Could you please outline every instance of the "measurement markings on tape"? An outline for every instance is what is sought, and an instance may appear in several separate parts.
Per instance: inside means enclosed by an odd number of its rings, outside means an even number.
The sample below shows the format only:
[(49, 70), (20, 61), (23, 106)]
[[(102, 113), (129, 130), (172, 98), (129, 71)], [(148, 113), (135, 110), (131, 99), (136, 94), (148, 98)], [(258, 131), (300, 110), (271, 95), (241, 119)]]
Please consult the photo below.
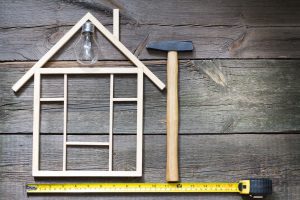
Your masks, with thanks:
[(201, 183), (197, 182), (193, 183), (52, 183), (48, 184), (44, 183), (36, 184), (27, 184), (26, 187), (27, 193), (31, 194), (36, 193), (237, 193), (245, 195), (249, 195), (253, 197), (261, 197), (272, 193), (272, 181), (268, 179), (251, 179), (247, 180), (242, 180), (238, 182), (228, 183), (224, 182), (216, 183)]

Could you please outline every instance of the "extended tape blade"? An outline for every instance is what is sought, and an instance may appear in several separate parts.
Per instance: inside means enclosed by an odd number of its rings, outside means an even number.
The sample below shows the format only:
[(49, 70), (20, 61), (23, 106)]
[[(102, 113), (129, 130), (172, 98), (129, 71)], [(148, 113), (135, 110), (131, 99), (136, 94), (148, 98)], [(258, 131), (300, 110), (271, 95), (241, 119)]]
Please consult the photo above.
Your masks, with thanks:
[(206, 193), (210, 192), (231, 193), (240, 193), (238, 183), (64, 183), (60, 184), (58, 183), (54, 184), (52, 183), (50, 184), (27, 184), (26, 187), (27, 193), (142, 193), (180, 193), (180, 192), (187, 193), (199, 193), (201, 192)]

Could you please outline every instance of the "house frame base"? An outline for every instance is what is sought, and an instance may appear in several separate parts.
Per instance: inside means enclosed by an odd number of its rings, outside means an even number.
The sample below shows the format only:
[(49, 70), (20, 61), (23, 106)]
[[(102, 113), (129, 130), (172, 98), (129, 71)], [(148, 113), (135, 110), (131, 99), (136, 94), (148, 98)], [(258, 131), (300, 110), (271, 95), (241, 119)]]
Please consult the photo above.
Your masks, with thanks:
[[(33, 151), (32, 174), (35, 177), (138, 177), (142, 176), (143, 128), (143, 68), (106, 67), (102, 68), (96, 67), (94, 68), (41, 68), (37, 70), (34, 75), (34, 94), (33, 137)], [(109, 127), (109, 142), (93, 142), (67, 141), (67, 130), (68, 116), (67, 111), (68, 77), (69, 74), (105, 74), (110, 76), (110, 104)], [(114, 120), (113, 115), (113, 109), (115, 101), (127, 101), (129, 102), (136, 101), (137, 105), (137, 130), (136, 134), (137, 139), (136, 150), (136, 171), (113, 171), (113, 124)], [(42, 102), (49, 101), (47, 102), (60, 101), (64, 102), (64, 115), (63, 148), (63, 166), (61, 171), (49, 171), (40, 169), (40, 124), (41, 122), (40, 115), (41, 110), (40, 105), (41, 100)], [(109, 150), (109, 156), (108, 171), (70, 170), (67, 169), (67, 146), (71, 146), (86, 146), (90, 145), (97, 146), (108, 146)], [(114, 98), (114, 74), (137, 74), (137, 98)], [(59, 98), (41, 98), (41, 75), (52, 75), (50, 74), (63, 75), (64, 79), (64, 96)]]
[(89, 171), (77, 170), (57, 171), (48, 171), (44, 170), (42, 171), (35, 171), (31, 174), (35, 177), (141, 177), (142, 175), (142, 171)]

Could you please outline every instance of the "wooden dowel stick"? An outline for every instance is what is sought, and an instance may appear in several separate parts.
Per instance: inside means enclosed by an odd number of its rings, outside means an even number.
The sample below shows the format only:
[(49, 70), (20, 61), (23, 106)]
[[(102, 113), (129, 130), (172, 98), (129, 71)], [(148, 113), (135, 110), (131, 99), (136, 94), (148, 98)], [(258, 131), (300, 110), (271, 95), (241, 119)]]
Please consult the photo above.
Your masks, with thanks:
[(67, 88), (68, 83), (67, 78), (67, 74), (64, 74), (64, 123), (63, 140), (63, 171), (66, 171), (67, 159), (67, 145), (66, 147), (67, 139), (67, 98), (68, 94), (67, 90), (68, 86)]
[(167, 156), (166, 177), (167, 182), (175, 182), (179, 180), (178, 169), (178, 112), (178, 53), (175, 51), (168, 51), (167, 74)]
[(33, 153), (32, 162), (32, 171), (34, 177), (39, 170), (39, 144), (40, 134), (39, 136), (40, 128), (40, 79), (41, 81), (40, 75), (39, 73), (35, 73), (34, 78), (34, 103), (33, 107), (34, 111), (33, 116), (33, 150), (32, 155)]
[(114, 89), (114, 76), (112, 73), (110, 76), (110, 108), (109, 125), (109, 171), (112, 171), (113, 169), (113, 111), (114, 111), (113, 107), (114, 103), (113, 104), (114, 93), (113, 95)]
[(116, 38), (117, 39), (119, 40), (119, 9), (113, 9), (113, 34)]

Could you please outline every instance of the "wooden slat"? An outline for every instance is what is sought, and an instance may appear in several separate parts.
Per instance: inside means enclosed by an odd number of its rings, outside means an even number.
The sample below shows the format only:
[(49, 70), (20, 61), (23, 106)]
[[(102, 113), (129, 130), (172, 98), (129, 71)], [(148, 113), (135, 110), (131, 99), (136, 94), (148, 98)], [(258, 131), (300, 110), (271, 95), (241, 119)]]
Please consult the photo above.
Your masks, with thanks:
[[(181, 62), (180, 69), (180, 133), (247, 133), (272, 132), (296, 132), (300, 130), (300, 110), (299, 106), (300, 98), (300, 79), (299, 60), (204, 60), (195, 65)], [(69, 113), (69, 119), (74, 119), (78, 121), (69, 121), (70, 133), (108, 133), (108, 124), (104, 126), (99, 126), (99, 122), (107, 118), (109, 109), (109, 96), (103, 96), (103, 91), (106, 91), (109, 84), (109, 79), (105, 82), (99, 82), (97, 77), (89, 78), (85, 76), (77, 79), (69, 78), (73, 86), (69, 92), (72, 102), (68, 109)], [(4, 86), (0, 88), (2, 96), (1, 102), (0, 133), (32, 133), (32, 103), (33, 87), (32, 82), (26, 85), (24, 89), (16, 95), (10, 90), (11, 86), (26, 70), (31, 65), (24, 63), (1, 63), (0, 68), (0, 82)], [(144, 92), (144, 133), (165, 133), (165, 92), (161, 92), (145, 77)], [(115, 118), (118, 122), (115, 126), (114, 133), (135, 133), (135, 122), (136, 105), (119, 103), (121, 107), (116, 108)], [(60, 110), (45, 104), (42, 111), (48, 122), (41, 127), (43, 132), (61, 133)], [(145, 63), (164, 82), (166, 74), (165, 61), (149, 61)], [(135, 83), (130, 82), (126, 83), (116, 79), (115, 93), (128, 93)], [(103, 65), (126, 65), (127, 62), (104, 62)], [(52, 88), (58, 88), (62, 87), (59, 82), (50, 82)], [(58, 65), (73, 66), (72, 62), (59, 62)], [(55, 90), (47, 96), (57, 96)], [(45, 79), (45, 88), (48, 83)], [(136, 94), (136, 90), (131, 94)], [(88, 79), (88, 87), (86, 85)]]
[[(300, 135), (294, 134), (282, 135), (284, 134), (268, 135), (247, 134), (245, 135), (202, 135), (180, 136), (180, 163), (181, 181), (234, 181), (248, 177), (268, 177), (272, 178), (274, 186), (274, 195), (268, 199), (278, 200), (287, 199), (289, 200), (298, 199), (300, 187), (299, 171), (300, 159), (300, 153), (299, 149), (300, 143)], [(0, 176), (0, 187), (1, 197), (5, 199), (25, 199), (24, 184), (35, 181), (31, 175), (31, 147), (32, 137), (21, 135), (0, 135), (1, 153)], [(118, 181), (145, 182), (165, 182), (165, 136), (159, 135), (152, 136), (146, 134), (145, 139), (144, 174), (143, 179), (123, 179)], [(133, 136), (135, 135), (119, 136), (120, 138), (114, 142), (121, 148), (115, 153), (121, 153), (120, 160), (114, 165), (123, 166), (130, 165), (135, 157), (135, 153), (131, 151)], [(58, 148), (62, 136), (48, 136), (45, 138), (46, 156), (52, 156), (53, 160), (47, 160), (48, 165), (53, 166), (62, 156), (54, 152), (52, 148)], [(197, 199), (202, 198), (206, 199), (237, 200), (242, 198), (238, 195), (204, 195), (195, 194), (193, 195), (164, 195), (160, 198), (169, 198), (176, 197), (180, 199)], [(35, 182), (65, 182), (91, 181), (116, 182), (116, 179), (83, 179), (66, 178), (68, 179), (40, 179)], [(81, 148), (74, 152), (78, 153), (76, 159), (81, 159), (80, 166), (84, 166), (88, 162), (95, 161), (104, 162), (101, 156), (93, 157), (83, 156)], [(120, 195), (112, 197), (122, 199), (142, 198), (145, 194), (135, 195)], [(102, 197), (109, 197), (112, 195), (94, 195), (86, 197), (89, 199), (98, 199)], [(54, 199), (59, 199), (70, 198), (70, 196), (57, 195)], [(41, 200), (48, 197), (46, 195), (34, 197)], [(149, 195), (143, 198), (157, 198), (157, 195), (153, 196)]]
[(114, 76), (112, 73), (110, 76), (110, 86), (109, 84), (110, 91), (109, 96), (110, 94), (109, 101), (110, 102), (109, 109), (109, 165), (109, 171), (112, 171), (113, 169), (113, 133), (114, 119), (113, 121), (114, 113), (114, 105), (113, 101), (114, 95)]
[(67, 140), (68, 120), (68, 87), (68, 75), (66, 74), (64, 74), (64, 109), (63, 114), (64, 112), (63, 133), (63, 171), (67, 170), (66, 169), (67, 153), (67, 145), (66, 147)]
[(61, 98), (40, 98), (40, 101), (45, 102), (58, 102), (56, 101), (60, 102), (58, 101), (64, 101), (65, 98), (63, 97)]
[(117, 102), (126, 101), (124, 102), (128, 101), (126, 102), (130, 101), (129, 102), (133, 101), (137, 101), (137, 98), (113, 98), (113, 101)]
[(33, 107), (33, 135), (32, 156), (32, 173), (36, 172), (39, 168), (39, 155), (40, 147), (39, 149), (40, 139), (39, 134), (41, 130), (40, 125), (40, 115), (41, 111), (40, 96), (40, 84), (41, 80), (40, 75), (39, 73), (36, 73), (34, 77), (34, 88)]
[(144, 77), (143, 70), (139, 69), (137, 80), (137, 109), (136, 120), (137, 124), (136, 131), (136, 169), (137, 173), (141, 176), (143, 176), (143, 160), (144, 156), (143, 147), (143, 130), (144, 108), (144, 101), (143, 99), (144, 93), (143, 87), (144, 89)]
[[(223, 3), (219, 0), (213, 1), (195, 1), (191, 0), (183, 1), (178, 0), (171, 4), (157, 0), (151, 3), (125, 0), (117, 5), (121, 10), (121, 26), (120, 26), (122, 41), (129, 50), (143, 59), (161, 59), (166, 57), (163, 53), (150, 53), (145, 50), (146, 43), (153, 40), (174, 39), (193, 40), (195, 49), (193, 54), (181, 54), (181, 58), (300, 58), (299, 36), (300, 30), (299, 0), (290, 0), (283, 3), (270, 0), (257, 0), (241, 2), (232, 0)], [(0, 40), (4, 43), (6, 48), (0, 49), (0, 60), (39, 60), (77, 21), (89, 11), (112, 31), (112, 9), (117, 7), (106, 2), (79, 2), (75, 3), (53, 2), (33, 2), (13, 1), (1, 4)], [(100, 59), (115, 60), (125, 59), (111, 44), (98, 34), (99, 41), (103, 50)], [(72, 40), (54, 59), (65, 60), (74, 60)], [(161, 5), (156, 7), (158, 1)]]
[(119, 41), (119, 31), (120, 33), (119, 28), (119, 24), (120, 26), (119, 19), (119, 9), (114, 9), (113, 12), (113, 34)]
[(40, 171), (36, 173), (35, 172), (35, 177), (79, 177), (123, 177), (139, 177), (140, 175), (140, 173), (135, 171), (95, 171), (97, 170), (92, 171), (88, 171), (72, 170), (69, 170), (65, 171)]
[[(139, 26), (131, 25), (121, 26), (121, 36), (123, 44), (140, 59), (166, 59), (166, 54), (162, 52), (152, 51), (146, 50), (145, 45), (150, 41), (155, 41), (171, 39), (184, 40), (192, 40), (194, 47), (193, 53), (181, 53), (178, 57), (187, 59), (200, 58), (299, 58), (300, 52), (299, 37), (300, 27), (258, 27), (234, 26), (166, 26), (144, 25)], [(7, 61), (19, 61), (38, 60), (61, 38), (66, 31), (70, 29), (70, 26), (62, 26), (50, 33), (51, 41), (48, 39), (49, 29), (43, 27), (39, 27), (26, 29), (8, 29), (0, 30), (0, 41), (6, 41), (7, 44), (5, 49), (0, 49), (0, 59)], [(100, 60), (127, 60), (125, 57), (98, 33), (97, 37), (101, 46), (101, 53)], [(67, 44), (52, 60), (75, 60), (73, 45), (78, 38), (76, 34), (74, 39)]]
[(73, 146), (107, 146), (110, 144), (107, 142), (75, 142), (70, 141), (66, 142), (66, 145)]
[(0, 26), (6, 28), (42, 26), (55, 26), (56, 24), (63, 25), (72, 25), (88, 12), (90, 12), (106, 24), (112, 24), (113, 21), (112, 16), (113, 12), (112, 9), (116, 8), (120, 9), (121, 24), (132, 23), (166, 25), (191, 25), (189, 26), (205, 25), (209, 26), (216, 25), (242, 25), (265, 26), (271, 25), (278, 26), (295, 26), (300, 24), (298, 17), (300, 4), (298, 0), (288, 0), (284, 3), (279, 1), (267, 0), (260, 0), (242, 1), (228, 0), (224, 2), (221, 0), (208, 1), (202, 0), (172, 0), (172, 2), (167, 1), (153, 0), (149, 3), (148, 1), (132, 0), (124, 0), (116, 2), (106, 1), (61, 1), (50, 1), (52, 2), (35, 1), (25, 2), (20, 0), (2, 3), (0, 15), (1, 19)]
[(36, 70), (38, 71), (42, 74), (112, 74), (110, 73), (119, 74), (135, 74), (139, 71), (138, 70), (137, 68), (118, 68), (120, 67), (112, 68), (89, 68), (82, 67), (80, 68), (43, 68)]

